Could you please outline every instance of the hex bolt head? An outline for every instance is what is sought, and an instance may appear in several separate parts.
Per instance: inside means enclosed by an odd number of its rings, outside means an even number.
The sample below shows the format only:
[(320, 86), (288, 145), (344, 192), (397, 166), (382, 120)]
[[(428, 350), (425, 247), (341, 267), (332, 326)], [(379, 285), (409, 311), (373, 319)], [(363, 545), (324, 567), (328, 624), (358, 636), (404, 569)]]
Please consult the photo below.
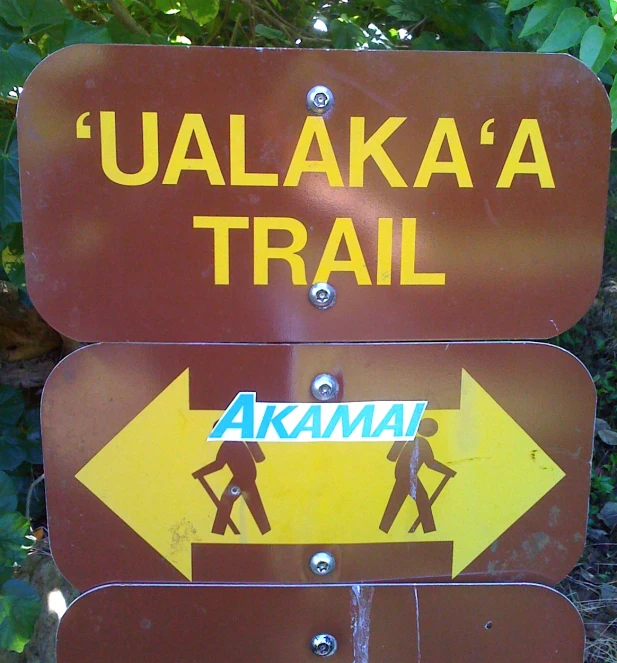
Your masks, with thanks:
[(325, 657), (331, 656), (336, 652), (337, 646), (337, 641), (331, 634), (319, 634), (312, 637), (310, 645), (311, 650), (316, 656)]
[(312, 572), (319, 576), (323, 576), (327, 575), (333, 571), (336, 565), (335, 559), (330, 553), (324, 552), (319, 552), (312, 555), (309, 566)]
[(334, 287), (327, 283), (315, 283), (310, 287), (308, 298), (312, 305), (319, 310), (326, 310), (332, 307), (336, 300), (336, 291)]
[(322, 115), (332, 108), (334, 101), (334, 95), (330, 89), (321, 85), (317, 85), (310, 89), (307, 94), (306, 103), (307, 109), (315, 114)]
[(320, 374), (314, 378), (311, 384), (311, 393), (314, 398), (319, 401), (325, 402), (333, 400), (338, 395), (339, 389), (338, 381), (331, 374)]

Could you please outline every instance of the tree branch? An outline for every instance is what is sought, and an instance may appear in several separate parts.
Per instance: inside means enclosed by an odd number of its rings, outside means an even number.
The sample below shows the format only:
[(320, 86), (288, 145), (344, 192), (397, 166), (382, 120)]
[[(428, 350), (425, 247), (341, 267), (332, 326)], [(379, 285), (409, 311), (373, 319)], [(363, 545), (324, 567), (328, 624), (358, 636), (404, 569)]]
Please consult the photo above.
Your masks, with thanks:
[(142, 26), (138, 24), (121, 1), (122, 0), (108, 0), (108, 4), (112, 12), (125, 27), (133, 33), (148, 36), (147, 31)]
[(236, 40), (240, 29), (240, 24), (241, 20), (240, 15), (239, 13), (236, 17), (236, 18), (233, 31), (230, 39), (229, 46), (234, 46)]
[(61, 2), (66, 9), (74, 16), (76, 17), (77, 15), (74, 5), (75, 0), (61, 0)]
[(45, 479), (45, 475), (41, 474), (30, 486), (27, 493), (25, 513), (25, 517), (29, 522), (30, 520), (31, 502), (32, 500), (34, 489)]
[(232, 2), (232, 0), (227, 0), (226, 6), (225, 8), (223, 17), (220, 23), (218, 28), (212, 33), (205, 43), (206, 46), (212, 43), (220, 33), (227, 21), (229, 14)]
[(261, 19), (273, 26), (275, 26), (290, 40), (292, 36), (288, 27), (284, 21), (280, 20), (252, 2), (252, 0), (241, 0), (239, 1), (249, 9), (249, 19), (253, 19), (254, 23), (254, 15), (256, 14), (261, 17)]

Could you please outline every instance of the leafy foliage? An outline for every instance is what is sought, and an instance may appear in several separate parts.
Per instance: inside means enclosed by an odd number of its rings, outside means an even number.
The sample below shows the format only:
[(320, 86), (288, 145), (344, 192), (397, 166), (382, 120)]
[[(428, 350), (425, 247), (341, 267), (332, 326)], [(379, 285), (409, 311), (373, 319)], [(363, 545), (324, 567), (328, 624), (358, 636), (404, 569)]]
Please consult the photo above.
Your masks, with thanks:
[[(15, 566), (22, 564), (34, 542), (31, 532), (30, 522), (25, 516), (28, 489), (32, 483), (32, 466), (42, 464), (41, 440), (37, 405), (28, 407), (22, 391), (0, 384), (0, 583), (4, 583), (0, 588), (0, 648), (21, 651), (30, 638), (41, 605), (37, 593), (23, 581), (12, 579), (12, 573)], [(37, 501), (39, 514), (42, 509), (43, 499), (39, 493)]]
[(29, 641), (41, 609), (39, 597), (34, 589), (21, 580), (10, 578), (0, 588), (0, 648), (12, 651), (21, 652)]
[[(18, 99), (27, 76), (42, 59), (62, 47), (79, 43), (117, 43), (355, 49), (458, 50), (566, 52), (578, 57), (597, 74), (610, 91), (614, 130), (617, 126), (617, 0), (333, 0), (329, 2), (309, 0), (0, 0), (0, 280), (8, 280), (21, 289), (26, 302), (15, 112)], [(20, 651), (29, 638), (38, 609), (36, 596), (28, 586), (9, 578), (12, 567), (22, 562), (30, 545), (29, 524), (24, 516), (27, 492), (41, 459), (37, 402), (17, 390), (0, 385), (0, 583), (0, 647)], [(615, 407), (615, 373), (604, 367), (595, 377), (602, 403)], [(603, 469), (594, 479), (595, 510), (614, 495), (614, 486)], [(585, 344), (578, 336), (586, 334), (576, 327), (559, 339), (567, 347)]]

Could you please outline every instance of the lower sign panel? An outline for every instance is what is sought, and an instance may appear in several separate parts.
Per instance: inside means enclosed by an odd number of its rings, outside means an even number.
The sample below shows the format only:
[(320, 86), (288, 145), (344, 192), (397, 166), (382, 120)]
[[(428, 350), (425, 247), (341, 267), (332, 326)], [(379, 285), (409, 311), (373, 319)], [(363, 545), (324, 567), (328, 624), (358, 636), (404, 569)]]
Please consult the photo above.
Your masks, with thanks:
[(372, 585), (283, 587), (245, 586), (112, 585), (91, 591), (72, 604), (59, 625), (57, 652), (58, 663), (133, 663), (138, 660), (153, 663), (203, 662), (210, 663), (313, 663), (320, 658), (311, 651), (314, 643), (324, 652), (336, 644), (332, 661), (338, 663), (416, 663), (425, 662), (491, 663), (583, 663), (584, 633), (582, 621), (572, 603), (552, 589), (533, 585)]
[[(92, 345), (70, 356), (57, 367), (46, 385), (43, 406), (43, 435), (52, 551), (60, 570), (81, 590), (108, 582), (365, 582), (394, 580), (421, 581), (521, 581), (558, 582), (574, 566), (584, 546), (595, 401), (593, 382), (578, 360), (554, 346), (532, 343), (285, 346)], [(340, 390), (331, 402), (321, 402), (310, 395), (319, 374), (329, 374)], [(310, 559), (318, 552), (328, 552), (335, 559), (335, 568), (325, 575), (310, 571)]]

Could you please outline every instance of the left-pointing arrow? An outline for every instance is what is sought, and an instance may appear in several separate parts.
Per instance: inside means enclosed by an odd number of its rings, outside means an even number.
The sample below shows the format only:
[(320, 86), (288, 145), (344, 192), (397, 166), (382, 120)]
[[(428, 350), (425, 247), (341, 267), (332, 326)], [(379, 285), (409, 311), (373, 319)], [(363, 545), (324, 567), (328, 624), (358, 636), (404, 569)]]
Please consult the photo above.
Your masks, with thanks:
[(202, 465), (204, 440), (221, 412), (192, 410), (189, 406), (189, 369), (182, 373), (99, 452), (75, 477), (186, 577), (191, 580), (191, 544), (200, 540), (202, 534), (198, 517), (204, 510), (204, 491), (192, 476), (192, 471)]

